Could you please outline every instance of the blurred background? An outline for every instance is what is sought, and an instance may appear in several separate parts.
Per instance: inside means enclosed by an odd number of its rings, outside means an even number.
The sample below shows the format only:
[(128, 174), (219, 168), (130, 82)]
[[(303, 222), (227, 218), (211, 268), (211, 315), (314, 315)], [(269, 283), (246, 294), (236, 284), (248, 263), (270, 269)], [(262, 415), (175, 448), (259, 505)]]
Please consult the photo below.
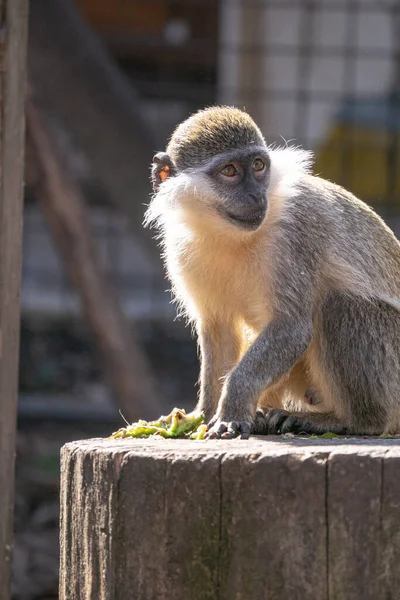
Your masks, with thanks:
[(296, 143), (316, 152), (315, 172), (348, 188), (374, 207), (400, 235), (400, 152), (400, 4), (394, 0), (31, 0), (28, 62), (27, 139), (19, 415), (18, 431), (13, 598), (20, 600), (50, 600), (58, 597), (58, 505), (59, 447), (68, 440), (107, 435), (124, 424), (118, 409), (130, 420), (157, 416), (175, 407), (194, 407), (198, 372), (196, 344), (184, 322), (176, 320), (156, 244), (141, 226), (146, 203), (150, 202), (149, 167), (154, 152), (163, 149), (173, 128), (191, 113), (213, 103), (228, 103), (244, 108), (254, 117), (270, 143)]

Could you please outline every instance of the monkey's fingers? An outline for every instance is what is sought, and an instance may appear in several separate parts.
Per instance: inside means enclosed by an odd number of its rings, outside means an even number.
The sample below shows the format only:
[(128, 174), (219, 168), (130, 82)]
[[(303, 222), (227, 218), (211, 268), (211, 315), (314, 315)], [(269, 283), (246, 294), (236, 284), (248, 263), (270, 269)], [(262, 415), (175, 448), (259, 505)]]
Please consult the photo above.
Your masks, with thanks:
[(242, 422), (240, 428), (241, 432), (240, 439), (246, 440), (249, 439), (251, 432), (251, 423), (247, 422)]
[(213, 427), (207, 431), (207, 432), (205, 437), (209, 439), (220, 439), (222, 435), (222, 434), (226, 432), (228, 428), (228, 424), (224, 422), (217, 421)]
[(238, 437), (241, 439), (249, 439), (251, 431), (251, 423), (246, 421), (241, 422), (232, 422), (228, 423), (228, 429), (221, 437), (225, 439), (232, 439)]
[(306, 420), (301, 418), (294, 415), (289, 415), (284, 421), (281, 426), (280, 432), (281, 434), (290, 433), (298, 434), (301, 433), (308, 433), (310, 430), (310, 424)]
[(220, 436), (224, 439), (231, 439), (237, 437), (239, 434), (240, 429), (240, 425), (237, 421), (232, 421), (227, 424), (227, 431)]
[(296, 434), (305, 433), (315, 433), (316, 429), (312, 422), (312, 418), (310, 416), (310, 420), (299, 414), (293, 414), (281, 409), (272, 409), (267, 412), (265, 419), (266, 421), (267, 430), (269, 434), (281, 434), (292, 433)]
[(225, 421), (217, 421), (214, 426), (210, 428), (206, 435), (207, 439), (232, 439), (238, 437), (241, 439), (247, 439), (250, 437), (251, 429), (251, 423), (247, 421)]
[(290, 415), (287, 411), (280, 409), (271, 409), (266, 413), (265, 418), (265, 423), (267, 430), (268, 434), (280, 434), (282, 426), (285, 421)]
[(256, 413), (252, 427), (250, 431), (254, 434), (266, 435), (268, 432), (268, 428), (266, 420), (266, 411), (260, 407), (258, 407)]

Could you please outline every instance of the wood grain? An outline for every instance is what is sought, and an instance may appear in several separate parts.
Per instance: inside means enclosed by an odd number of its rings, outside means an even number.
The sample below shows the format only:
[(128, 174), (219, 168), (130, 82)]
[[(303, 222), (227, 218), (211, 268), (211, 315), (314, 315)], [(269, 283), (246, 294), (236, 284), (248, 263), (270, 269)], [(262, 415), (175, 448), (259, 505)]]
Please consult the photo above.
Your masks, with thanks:
[(194, 442), (183, 440), (90, 440), (67, 444), (62, 450), (61, 549), (60, 600), (172, 600), (266, 600), (337, 600), (396, 600), (399, 587), (400, 540), (399, 495), (400, 440), (317, 440), (287, 439), (270, 436), (252, 438), (247, 442), (236, 440)]

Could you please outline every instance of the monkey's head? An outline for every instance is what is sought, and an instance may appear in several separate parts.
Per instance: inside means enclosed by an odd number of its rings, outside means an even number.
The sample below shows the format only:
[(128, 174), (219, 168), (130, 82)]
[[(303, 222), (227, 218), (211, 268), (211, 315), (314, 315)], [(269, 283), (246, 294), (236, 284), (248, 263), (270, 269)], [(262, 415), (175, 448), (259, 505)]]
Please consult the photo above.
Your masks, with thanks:
[(173, 190), (173, 181), (184, 183), (185, 196), (189, 209), (217, 213), (220, 218), (242, 230), (255, 231), (263, 222), (267, 208), (267, 190), (270, 179), (270, 159), (265, 141), (259, 129), (249, 115), (233, 107), (213, 107), (198, 112), (179, 125), (172, 136), (166, 150), (155, 155), (152, 167), (152, 179), (154, 191)]

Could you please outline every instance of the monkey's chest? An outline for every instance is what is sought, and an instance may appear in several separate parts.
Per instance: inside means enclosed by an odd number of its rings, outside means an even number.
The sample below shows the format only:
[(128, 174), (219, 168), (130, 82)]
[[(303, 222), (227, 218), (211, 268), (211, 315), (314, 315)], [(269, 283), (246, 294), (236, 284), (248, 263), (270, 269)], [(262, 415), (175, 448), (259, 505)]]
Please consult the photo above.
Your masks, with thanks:
[(241, 320), (257, 333), (263, 328), (270, 318), (270, 312), (268, 286), (258, 265), (250, 265), (244, 257), (216, 251), (214, 255), (202, 256), (202, 260), (198, 260), (194, 257), (182, 263), (179, 271), (181, 280), (179, 284), (181, 300), (187, 299), (188, 303), (194, 305), (197, 315), (203, 318), (230, 319)]

